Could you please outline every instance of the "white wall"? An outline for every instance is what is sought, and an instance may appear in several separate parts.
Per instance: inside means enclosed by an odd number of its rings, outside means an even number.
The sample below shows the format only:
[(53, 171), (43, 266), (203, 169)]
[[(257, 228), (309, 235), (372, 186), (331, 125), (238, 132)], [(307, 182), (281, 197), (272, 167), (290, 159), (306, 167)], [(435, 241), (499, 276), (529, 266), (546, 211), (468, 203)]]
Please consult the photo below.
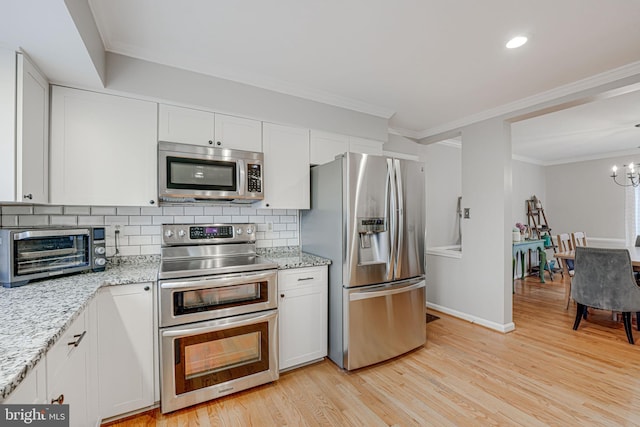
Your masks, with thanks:
[(271, 91), (194, 72), (115, 54), (107, 53), (107, 89), (181, 105), (196, 106), (217, 112), (299, 127), (321, 130), (382, 141), (386, 141), (388, 133), (388, 120), (379, 117)]
[(627, 157), (610, 158), (550, 166), (544, 168), (547, 181), (545, 211), (549, 222), (552, 226), (554, 235), (561, 233), (577, 231), (585, 231), (588, 237), (611, 239), (625, 239), (624, 208), (625, 192), (623, 188), (614, 184), (611, 178), (611, 168), (615, 163), (619, 167), (633, 160), (640, 160), (640, 156), (635, 159), (631, 159)]
[(425, 146), (422, 151), (422, 159), (425, 163), (426, 171), (426, 200), (427, 205), (426, 212), (426, 244), (428, 248), (460, 244), (459, 237), (458, 216), (456, 211), (458, 196), (462, 196), (462, 151), (461, 146), (450, 143), (436, 143)]

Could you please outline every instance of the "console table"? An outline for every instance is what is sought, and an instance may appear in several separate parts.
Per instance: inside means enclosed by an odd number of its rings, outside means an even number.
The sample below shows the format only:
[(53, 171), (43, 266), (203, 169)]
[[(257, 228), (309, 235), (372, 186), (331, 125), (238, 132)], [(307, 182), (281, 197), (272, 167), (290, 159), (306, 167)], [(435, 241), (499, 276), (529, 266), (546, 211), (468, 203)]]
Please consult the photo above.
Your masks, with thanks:
[(537, 250), (539, 254), (539, 262), (540, 260), (539, 268), (540, 282), (545, 284), (544, 275), (544, 268), (546, 264), (546, 260), (545, 243), (544, 239), (540, 239), (536, 240), (527, 240), (519, 242), (513, 242), (512, 255), (513, 255), (512, 268), (512, 277), (515, 273), (516, 257), (520, 253), (521, 265), (522, 269), (521, 278), (524, 279), (525, 259), (525, 253), (527, 253), (531, 250)]

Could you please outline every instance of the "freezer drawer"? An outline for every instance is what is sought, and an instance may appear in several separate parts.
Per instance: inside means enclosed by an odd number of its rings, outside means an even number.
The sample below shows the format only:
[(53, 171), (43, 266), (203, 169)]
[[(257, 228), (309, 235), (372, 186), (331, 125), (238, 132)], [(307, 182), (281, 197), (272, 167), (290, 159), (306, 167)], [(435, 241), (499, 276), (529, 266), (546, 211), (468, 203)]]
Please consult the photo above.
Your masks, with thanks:
[(425, 344), (426, 336), (425, 314), (426, 310), (426, 291), (424, 278), (420, 278), (384, 285), (369, 286), (355, 289), (344, 289), (346, 309), (345, 333), (345, 368), (351, 370), (377, 363), (395, 357)]

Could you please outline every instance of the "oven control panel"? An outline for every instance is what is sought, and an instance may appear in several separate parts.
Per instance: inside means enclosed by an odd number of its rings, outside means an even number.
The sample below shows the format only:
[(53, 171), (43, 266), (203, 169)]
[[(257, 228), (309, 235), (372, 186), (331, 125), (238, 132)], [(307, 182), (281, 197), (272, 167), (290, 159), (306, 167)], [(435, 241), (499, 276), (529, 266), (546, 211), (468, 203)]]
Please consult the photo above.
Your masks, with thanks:
[(193, 244), (209, 244), (255, 242), (255, 235), (256, 229), (255, 224), (245, 224), (166, 224), (162, 225), (163, 239), (163, 246), (167, 246)]

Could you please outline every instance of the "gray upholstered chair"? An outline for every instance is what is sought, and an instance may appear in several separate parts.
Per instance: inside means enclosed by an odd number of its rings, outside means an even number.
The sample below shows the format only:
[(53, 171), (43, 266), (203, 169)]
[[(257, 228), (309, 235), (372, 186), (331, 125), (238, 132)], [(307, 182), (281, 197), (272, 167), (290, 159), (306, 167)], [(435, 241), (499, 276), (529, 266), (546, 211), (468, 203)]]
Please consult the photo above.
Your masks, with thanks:
[(629, 254), (626, 249), (611, 249), (587, 247), (576, 247), (575, 252), (575, 274), (573, 278), (571, 295), (578, 305), (573, 329), (577, 330), (582, 318), (587, 316), (587, 307), (622, 312), (625, 330), (629, 343), (633, 344), (631, 313), (640, 311), (640, 288), (636, 284)]

